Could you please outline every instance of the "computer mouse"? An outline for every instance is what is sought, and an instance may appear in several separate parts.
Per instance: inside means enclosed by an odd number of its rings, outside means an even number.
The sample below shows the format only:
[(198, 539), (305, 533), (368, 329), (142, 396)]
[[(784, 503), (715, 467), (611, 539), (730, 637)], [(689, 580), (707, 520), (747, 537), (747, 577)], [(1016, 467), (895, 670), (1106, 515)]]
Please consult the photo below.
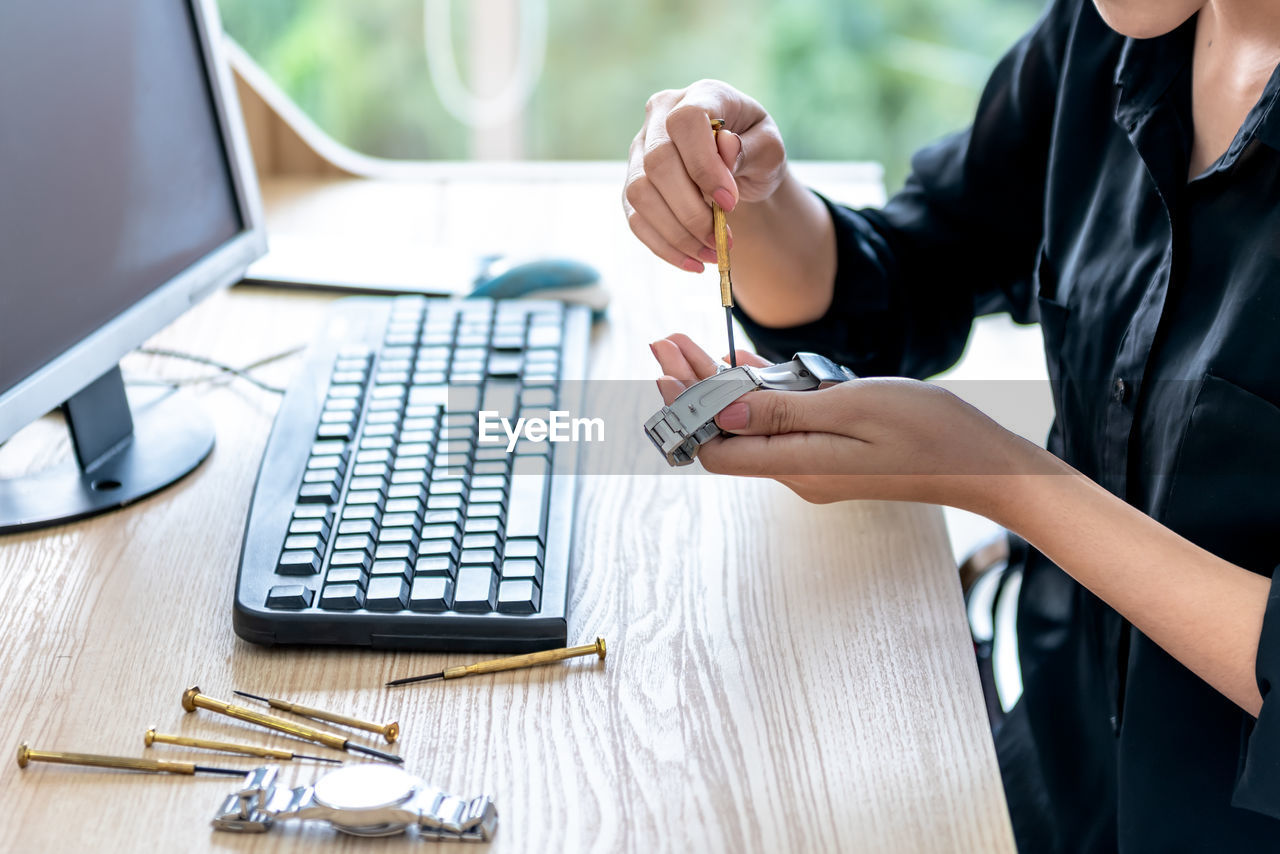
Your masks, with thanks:
[(523, 261), (500, 257), (488, 260), (478, 276), (471, 295), (500, 299), (511, 299), (523, 297), (556, 300), (590, 307), (596, 320), (602, 317), (609, 301), (609, 294), (601, 284), (598, 271), (586, 263), (572, 259), (550, 258)]

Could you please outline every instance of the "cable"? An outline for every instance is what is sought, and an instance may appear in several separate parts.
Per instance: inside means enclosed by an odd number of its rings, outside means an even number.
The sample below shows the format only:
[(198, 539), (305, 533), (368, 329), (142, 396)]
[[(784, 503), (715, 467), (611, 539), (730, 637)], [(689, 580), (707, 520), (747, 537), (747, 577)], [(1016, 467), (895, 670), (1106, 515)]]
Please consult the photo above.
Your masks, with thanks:
[(287, 389), (269, 384), (254, 377), (248, 372), (303, 351), (305, 346), (298, 346), (285, 351), (264, 357), (239, 368), (199, 355), (163, 348), (144, 347), (134, 351), (140, 354), (188, 361), (218, 369), (219, 373), (208, 376), (174, 381), (161, 380), (157, 381), (133, 380), (132, 384), (151, 384), (175, 387), (212, 382), (222, 379), (228, 374), (236, 378), (243, 380), (271, 393), (283, 395)]

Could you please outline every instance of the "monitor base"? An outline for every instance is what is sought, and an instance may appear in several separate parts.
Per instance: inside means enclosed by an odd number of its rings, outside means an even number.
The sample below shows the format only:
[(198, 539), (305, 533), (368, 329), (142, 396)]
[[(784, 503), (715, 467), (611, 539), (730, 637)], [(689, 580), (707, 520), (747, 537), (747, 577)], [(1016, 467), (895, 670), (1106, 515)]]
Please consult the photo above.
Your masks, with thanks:
[(84, 467), (78, 453), (48, 468), (14, 479), (0, 479), (0, 535), (42, 528), (104, 513), (131, 503), (172, 484), (194, 470), (211, 452), (214, 442), (213, 424), (187, 396), (170, 389), (136, 388), (129, 392), (126, 416), (132, 414), (132, 430)]

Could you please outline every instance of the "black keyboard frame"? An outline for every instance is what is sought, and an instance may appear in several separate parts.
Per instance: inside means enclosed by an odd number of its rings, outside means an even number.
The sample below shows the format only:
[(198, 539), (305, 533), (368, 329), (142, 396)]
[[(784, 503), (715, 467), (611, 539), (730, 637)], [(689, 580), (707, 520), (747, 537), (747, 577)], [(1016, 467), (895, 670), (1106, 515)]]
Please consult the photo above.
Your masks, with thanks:
[[(336, 301), (282, 402), (265, 449), (247, 518), (235, 591), (233, 622), (235, 633), (247, 641), (267, 645), (338, 645), (445, 651), (529, 651), (566, 646), (570, 559), (578, 462), (574, 445), (560, 445), (554, 449), (540, 608), (536, 614), (433, 612), (324, 611), (316, 607), (295, 611), (265, 607), (267, 592), (275, 584), (305, 582), (309, 577), (276, 575), (276, 565), (285, 539), (330, 382), (331, 367), (343, 346), (366, 345), (378, 355), (395, 298), (359, 297)], [(565, 306), (557, 408), (580, 413), (586, 371), (591, 319), (588, 308)], [(345, 498), (351, 476), (349, 463), (340, 501)], [(314, 583), (317, 602), (322, 578), (317, 573)], [(367, 398), (359, 421), (362, 426), (369, 410)]]

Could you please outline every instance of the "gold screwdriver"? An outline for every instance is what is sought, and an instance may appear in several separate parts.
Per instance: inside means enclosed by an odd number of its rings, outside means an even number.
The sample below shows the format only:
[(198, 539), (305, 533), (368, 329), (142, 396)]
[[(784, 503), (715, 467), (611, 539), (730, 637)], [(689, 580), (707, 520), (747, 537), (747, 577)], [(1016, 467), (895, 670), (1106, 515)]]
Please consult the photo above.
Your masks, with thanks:
[(41, 762), (72, 765), (111, 768), (147, 772), (192, 775), (199, 773), (211, 773), (238, 776), (245, 776), (245, 770), (213, 767), (178, 761), (65, 752), (33, 750), (24, 743), (18, 747), (17, 762), (20, 768), (25, 768), (29, 762)]
[(234, 694), (263, 702), (274, 708), (314, 719), (368, 731), (382, 735), (388, 743), (393, 743), (399, 735), (399, 724), (394, 721), (387, 724), (380, 724), (359, 719), (338, 713), (318, 709), (282, 699), (263, 697), (234, 689)]
[(170, 744), (223, 752), (278, 759), (286, 761), (295, 759), (340, 764), (341, 760), (334, 758), (296, 754), (286, 750), (261, 746), (233, 743), (200, 738), (157, 733), (152, 727), (144, 735), (144, 745), (149, 747), (153, 744)]
[[(715, 237), (721, 299), (725, 312), (728, 337), (730, 366), (736, 367), (736, 350), (734, 344), (733, 319), (733, 303), (726, 216), (724, 211), (719, 204), (712, 200), (713, 229)], [(724, 119), (712, 119), (711, 124), (714, 139), (725, 125)]]
[(392, 680), (386, 683), (386, 688), (435, 679), (451, 679), (472, 675), (496, 672), (542, 665), (574, 657), (596, 654), (603, 660), (606, 654), (605, 640), (598, 637), (594, 643), (575, 647), (554, 649), (448, 668), (441, 672)]
[(270, 729), (285, 733), (304, 740), (316, 742), (335, 749), (362, 753), (393, 763), (404, 763), (402, 757), (380, 751), (374, 748), (352, 742), (339, 735), (312, 728), (286, 719), (238, 706), (201, 694), (198, 687), (193, 686), (185, 691), (182, 697), (182, 705), (185, 711), (192, 712), (201, 708)]

